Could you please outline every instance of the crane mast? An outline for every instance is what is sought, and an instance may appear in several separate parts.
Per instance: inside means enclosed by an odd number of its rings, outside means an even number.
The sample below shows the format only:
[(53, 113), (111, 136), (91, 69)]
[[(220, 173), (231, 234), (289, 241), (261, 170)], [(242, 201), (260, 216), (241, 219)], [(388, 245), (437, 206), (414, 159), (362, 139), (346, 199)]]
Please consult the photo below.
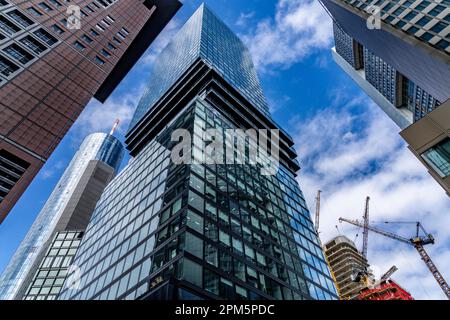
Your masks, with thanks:
[(363, 244), (362, 253), (365, 259), (366, 258), (367, 259), (368, 238), (368, 234), (369, 218), (369, 203), (370, 197), (367, 197), (366, 200), (365, 205), (364, 218), (363, 216), (364, 221), (363, 232)]
[(316, 198), (316, 203), (315, 220), (315, 229), (317, 233), (319, 233), (319, 229), (320, 215), (320, 200), (321, 190), (318, 190)]
[[(431, 234), (427, 234), (421, 224), (417, 221), (417, 234), (413, 237), (409, 239), (387, 231), (368, 225), (366, 229), (382, 235), (413, 246), (418, 252), (421, 258), (427, 266), (431, 273), (438, 283), (440, 287), (450, 301), (450, 288), (448, 284), (445, 280), (428, 254), (425, 250), (424, 245), (430, 244), (434, 244), (434, 239)], [(364, 223), (357, 220), (352, 220), (344, 218), (339, 218), (340, 223), (343, 221), (356, 226), (363, 227), (366, 225)], [(425, 231), (426, 237), (419, 236), (419, 230)]]

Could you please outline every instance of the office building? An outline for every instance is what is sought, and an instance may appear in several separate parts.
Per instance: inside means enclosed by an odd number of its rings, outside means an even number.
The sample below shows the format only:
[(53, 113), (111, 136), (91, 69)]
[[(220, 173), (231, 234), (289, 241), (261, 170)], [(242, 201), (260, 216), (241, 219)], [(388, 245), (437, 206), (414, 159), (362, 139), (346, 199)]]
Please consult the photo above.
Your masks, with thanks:
[(369, 265), (366, 258), (358, 251), (354, 242), (344, 236), (338, 236), (325, 244), (324, 249), (330, 267), (334, 275), (340, 294), (340, 298), (344, 300), (355, 299), (357, 298), (361, 290), (365, 288), (365, 286), (362, 281), (358, 281), (359, 274), (368, 271)]
[[(0, 300), (22, 299), (24, 294), (37, 299), (56, 297), (55, 289), (48, 286), (50, 279), (46, 280), (41, 292), (36, 290), (36, 270), (44, 271), (50, 268), (53, 274), (56, 269), (67, 268), (74, 248), (70, 241), (60, 241), (60, 237), (66, 235), (75, 242), (75, 238), (81, 237), (80, 231), (85, 230), (98, 200), (105, 187), (111, 180), (117, 172), (124, 155), (124, 148), (118, 139), (111, 135), (103, 133), (95, 133), (86, 137), (47, 201), (7, 266), (0, 278)], [(31, 284), (35, 286), (27, 291)], [(67, 259), (60, 257), (67, 254)], [(58, 244), (61, 249), (57, 252)], [(55, 286), (60, 288), (61, 284)]]
[[(410, 149), (422, 162), (450, 197), (450, 154), (448, 150), (450, 143), (450, 134), (448, 129), (450, 125), (450, 105), (449, 101), (450, 94), (450, 2), (446, 0), (403, 0), (397, 1), (375, 0), (368, 1), (360, 0), (320, 0), (333, 20), (335, 47), (332, 51), (334, 60), (380, 107), (402, 130), (401, 134), (408, 144)], [(435, 122), (436, 117), (441, 118)]]
[[(251, 164), (189, 163), (178, 164), (170, 159), (177, 144), (171, 137), (180, 129), (186, 129), (196, 140), (206, 129), (259, 128), (278, 128), (271, 116), (248, 50), (237, 36), (203, 4), (186, 23), (158, 57), (148, 87), (139, 104), (127, 136), (127, 147), (133, 157), (132, 162), (109, 184), (98, 203), (73, 263), (80, 268), (79, 289), (64, 288), (58, 299), (160, 299), (164, 300), (181, 299), (336, 299), (337, 295), (302, 193), (295, 179), (295, 172), (299, 170), (291, 136), (283, 131), (279, 132), (280, 166), (275, 175), (262, 175), (260, 166)], [(200, 150), (194, 142), (192, 156), (197, 156)], [(191, 155), (190, 151), (183, 151), (183, 155)]]
[(176, 12), (181, 5), (178, 0), (131, 0), (127, 1), (107, 0), (85, 0), (81, 1), (49, 0), (37, 1), (2, 0), (0, 4), (0, 224), (7, 215), (92, 97), (104, 102)]

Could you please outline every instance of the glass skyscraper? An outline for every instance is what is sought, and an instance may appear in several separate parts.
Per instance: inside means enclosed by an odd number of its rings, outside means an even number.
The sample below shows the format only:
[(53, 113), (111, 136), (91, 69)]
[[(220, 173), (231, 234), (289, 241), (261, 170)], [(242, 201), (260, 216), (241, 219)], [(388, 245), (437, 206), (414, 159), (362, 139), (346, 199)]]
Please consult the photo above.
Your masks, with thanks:
[[(89, 220), (93, 208), (89, 209), (96, 203), (95, 194), (99, 196), (104, 187), (118, 169), (124, 155), (124, 148), (118, 139), (111, 135), (103, 133), (95, 133), (86, 137), (61, 178), (22, 242), (4, 271), (0, 278), (0, 300), (21, 299), (18, 295), (22, 287), (27, 285), (24, 281), (34, 273), (33, 266), (36, 262), (39, 266), (39, 256), (47, 251), (46, 243), (52, 241), (55, 232), (64, 230), (68, 228), (82, 228)], [(82, 199), (85, 194), (89, 192), (88, 199)], [(81, 204), (81, 209), (76, 205)]]
[[(173, 141), (173, 135), (180, 129), (186, 130), (194, 140), (199, 139), (209, 129), (216, 129), (223, 133), (223, 129), (278, 128), (270, 116), (265, 98), (248, 51), (239, 38), (214, 14), (203, 4), (181, 29), (155, 62), (154, 72), (146, 92), (140, 102), (125, 141), (133, 159), (121, 173), (109, 184), (98, 203), (73, 262), (80, 272), (79, 276), (66, 283), (59, 299), (327, 299), (337, 299), (337, 294), (302, 193), (295, 179), (299, 167), (291, 138), (281, 130), (279, 135), (280, 163), (278, 172), (274, 175), (262, 175), (260, 165), (245, 164), (195, 163), (177, 164), (172, 160), (174, 148), (179, 141)], [(187, 153), (195, 157), (202, 151), (195, 142)], [(72, 282), (79, 285), (73, 289)]]
[(385, 0), (320, 0), (333, 20), (335, 47), (332, 51), (333, 57), (336, 62), (374, 101), (402, 130), (400, 134), (406, 141), (410, 149), (450, 196), (450, 176), (441, 170), (442, 166), (450, 166), (450, 156), (445, 152), (440, 155), (439, 167), (427, 156), (450, 140), (450, 1), (406, 0), (391, 1)]

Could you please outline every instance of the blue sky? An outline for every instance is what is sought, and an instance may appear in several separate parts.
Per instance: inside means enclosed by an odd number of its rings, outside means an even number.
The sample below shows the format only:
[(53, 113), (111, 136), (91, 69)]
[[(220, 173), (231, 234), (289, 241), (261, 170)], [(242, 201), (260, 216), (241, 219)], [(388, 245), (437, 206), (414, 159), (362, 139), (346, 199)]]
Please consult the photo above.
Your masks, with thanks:
[[(337, 235), (338, 230), (352, 239), (358, 239), (356, 228), (337, 223), (338, 217), (361, 218), (365, 196), (371, 195), (371, 220), (378, 221), (420, 220), (437, 239), (437, 244), (427, 249), (446, 279), (450, 279), (450, 214), (450, 200), (407, 148), (398, 135), (399, 130), (343, 72), (332, 61), (330, 51), (332, 46), (331, 21), (315, 0), (211, 0), (205, 2), (249, 45), (275, 120), (294, 136), (302, 168), (298, 179), (307, 198), (310, 207), (314, 207), (314, 195), (318, 189), (323, 190), (321, 222), (321, 237), (324, 242)], [(197, 8), (202, 1), (185, 0), (181, 10), (105, 104), (94, 101), (90, 103), (18, 203), (0, 227), (0, 271), (2, 271), (42, 207), (84, 137), (95, 131), (108, 131), (117, 117), (123, 120), (117, 134), (122, 139), (145, 84), (151, 73), (152, 64), (158, 53), (176, 31)], [(369, 241), (369, 260), (378, 276), (394, 264), (400, 269), (392, 277), (419, 299), (444, 299), (443, 294), (414, 249), (395, 241), (370, 234)], [(414, 227), (406, 225), (392, 225), (392, 231), (407, 236), (414, 232)]]

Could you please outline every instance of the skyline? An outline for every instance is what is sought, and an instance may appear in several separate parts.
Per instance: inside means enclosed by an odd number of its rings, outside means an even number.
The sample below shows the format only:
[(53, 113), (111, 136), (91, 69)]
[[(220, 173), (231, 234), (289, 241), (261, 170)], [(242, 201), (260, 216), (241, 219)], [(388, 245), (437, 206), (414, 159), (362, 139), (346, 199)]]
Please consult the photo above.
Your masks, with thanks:
[[(389, 188), (378, 190), (376, 185), (368, 187), (367, 183), (379, 178), (380, 169), (386, 169), (386, 161), (382, 161), (375, 151), (387, 156), (389, 152), (401, 155), (411, 172), (392, 166), (387, 168), (400, 179), (406, 176), (411, 179), (410, 183), (400, 186), (391, 181), (393, 191), (411, 192), (424, 198), (425, 203), (432, 200), (444, 209), (449, 207), (449, 203), (436, 183), (426, 176), (418, 161), (404, 152), (406, 148), (387, 119), (334, 64), (329, 53), (331, 46), (331, 23), (327, 26), (318, 26), (317, 22), (326, 17), (319, 6), (311, 1), (278, 1), (277, 16), (286, 16), (272, 20), (259, 20), (261, 15), (273, 17), (274, 8), (260, 8), (261, 12), (242, 10), (233, 17), (232, 10), (222, 11), (228, 24), (237, 30), (250, 45), (255, 60), (258, 64), (263, 87), (269, 96), (269, 104), (276, 120), (296, 138), (299, 157), (302, 167), (299, 177), (307, 197), (310, 209), (314, 206), (313, 195), (319, 187), (324, 191), (324, 205), (321, 223), (323, 236), (332, 237), (332, 230), (337, 221), (325, 219), (330, 211), (333, 215), (339, 209), (353, 211), (342, 215), (356, 217), (362, 215), (364, 192), (369, 193), (374, 200), (374, 216), (382, 217), (388, 208), (377, 209), (381, 199)], [(65, 160), (71, 157), (70, 150), (83, 133), (95, 128), (104, 129), (92, 123), (91, 116), (101, 114), (100, 103), (92, 102), (79, 120), (27, 192), (0, 229), (0, 239), (3, 239), (4, 229), (8, 230), (8, 223), (21, 223), (13, 218), (29, 208), (37, 213), (41, 207), (32, 203), (28, 195), (41, 190), (39, 199), (45, 199), (45, 189), (54, 187), (51, 182), (57, 179)], [(162, 49), (164, 43), (192, 12), (197, 2), (185, 3), (183, 9), (170, 24), (158, 41), (127, 77), (118, 90), (106, 103), (104, 108), (116, 106), (116, 114), (109, 110), (110, 118), (121, 117), (125, 123), (129, 120), (136, 104), (133, 98), (140, 95), (126, 92), (139, 91), (148, 78), (149, 73), (138, 68), (150, 69), (155, 50)], [(308, 45), (300, 46), (304, 50), (303, 54), (289, 52), (271, 53), (257, 45), (265, 40), (281, 37), (280, 45), (293, 43), (304, 33), (310, 34)], [(342, 200), (342, 190), (335, 190), (355, 177), (361, 188), (350, 185), (352, 193), (351, 204), (341, 204), (341, 208), (331, 208)], [(390, 246), (388, 241), (370, 235), (369, 260), (373, 265), (372, 256), (378, 261), (378, 249), (374, 254), (372, 243)], [(336, 129), (349, 142), (348, 146), (339, 145), (331, 128)], [(427, 198), (416, 189), (421, 186), (431, 188), (434, 195)], [(450, 259), (443, 264), (435, 253), (436, 249), (430, 252), (444, 273)], [(377, 148), (371, 146), (359, 155), (350, 154), (364, 146), (364, 142), (375, 144)], [(320, 151), (324, 151), (327, 146), (339, 156), (326, 158)], [(419, 258), (408, 251), (412, 263), (421, 269)], [(427, 221), (422, 221), (431, 232), (438, 230), (438, 226)], [(312, 85), (325, 83), (328, 91), (324, 94)], [(338, 78), (341, 85), (337, 87), (331, 84), (329, 76)], [(411, 291), (413, 296), (420, 297), (420, 293), (408, 288), (407, 284), (399, 280), (400, 284)], [(434, 249), (446, 242), (439, 232), (436, 237), (439, 243)], [(439, 288), (432, 282), (427, 286), (438, 294)], [(404, 203), (400, 203), (398, 211), (410, 209)], [(308, 79), (297, 76), (303, 71), (308, 71)], [(281, 21), (286, 21), (293, 32), (289, 33)], [(222, 8), (223, 4), (210, 2), (212, 7)], [(2, 271), (5, 259), (2, 252), (0, 267)], [(309, 28), (305, 28), (306, 9), (309, 15), (307, 21)], [(358, 171), (355, 176), (349, 171), (354, 167)], [(316, 100), (308, 106), (307, 97)], [(327, 129), (325, 119), (330, 120), (331, 127)], [(261, 39), (257, 44), (251, 43), (251, 39)], [(299, 92), (294, 91), (300, 84), (304, 85)], [(120, 130), (123, 134), (127, 127), (124, 123)], [(317, 181), (322, 175), (322, 184), (318, 185)], [(248, 2), (250, 7), (259, 1)], [(122, 101), (131, 108), (123, 108)], [(334, 137), (331, 142), (323, 137)], [(325, 172), (332, 175), (323, 179)], [(387, 143), (379, 142), (379, 138), (385, 139)], [(353, 230), (342, 225), (340, 229)], [(41, 188), (46, 181), (49, 187)], [(406, 271), (400, 267), (399, 274)], [(300, 110), (298, 105), (302, 105), (305, 110)], [(362, 121), (367, 121), (367, 130)], [(254, 32), (244, 33), (252, 28)], [(288, 81), (274, 81), (287, 78)], [(325, 129), (319, 135), (318, 129)], [(421, 273), (428, 279), (426, 272)], [(448, 233), (441, 233), (448, 238)], [(338, 171), (344, 167), (344, 172)]]

